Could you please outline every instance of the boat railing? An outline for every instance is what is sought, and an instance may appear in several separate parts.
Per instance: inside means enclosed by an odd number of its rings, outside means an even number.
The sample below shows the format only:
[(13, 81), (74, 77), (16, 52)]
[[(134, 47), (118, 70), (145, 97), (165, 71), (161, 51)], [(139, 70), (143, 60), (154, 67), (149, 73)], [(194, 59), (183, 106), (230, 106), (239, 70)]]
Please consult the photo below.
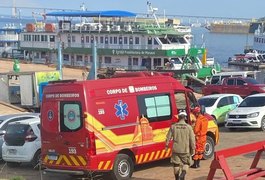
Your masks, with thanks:
[[(172, 49), (172, 46), (168, 46), (167, 48), (162, 48), (162, 46), (160, 45), (139, 45), (121, 44), (109, 44), (97, 43), (97, 48), (114, 49), (130, 49), (147, 50), (157, 50), (168, 49)], [(92, 43), (74, 43), (70, 42), (72, 43), (64, 43), (64, 48), (92, 48)]]
[(0, 41), (18, 41), (19, 39), (19, 35), (17, 34), (0, 34)]

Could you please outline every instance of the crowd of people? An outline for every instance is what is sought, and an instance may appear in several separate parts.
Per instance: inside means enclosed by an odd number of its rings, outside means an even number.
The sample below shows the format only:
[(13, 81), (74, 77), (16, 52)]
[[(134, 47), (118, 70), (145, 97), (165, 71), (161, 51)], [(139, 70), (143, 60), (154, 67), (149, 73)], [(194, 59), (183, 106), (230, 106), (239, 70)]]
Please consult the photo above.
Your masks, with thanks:
[[(189, 167), (194, 168), (200, 168), (200, 161), (203, 157), (204, 149), (205, 151), (206, 136), (208, 124), (207, 118), (203, 116), (199, 107), (195, 107), (193, 111), (194, 117), (195, 115), (195, 120), (192, 125), (187, 123), (187, 116), (186, 112), (180, 112), (178, 115), (178, 122), (172, 124), (168, 132), (166, 139), (166, 143), (165, 150), (168, 151), (170, 141), (173, 140), (172, 155), (170, 160), (173, 165), (174, 173), (176, 180), (184, 180), (189, 168)], [(193, 166), (191, 164), (193, 158)]]

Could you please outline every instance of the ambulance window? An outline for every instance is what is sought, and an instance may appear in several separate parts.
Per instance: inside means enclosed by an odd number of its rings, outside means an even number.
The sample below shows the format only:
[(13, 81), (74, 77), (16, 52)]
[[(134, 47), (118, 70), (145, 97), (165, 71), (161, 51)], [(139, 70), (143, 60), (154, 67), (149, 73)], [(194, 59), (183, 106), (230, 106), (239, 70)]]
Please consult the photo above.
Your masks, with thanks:
[(138, 96), (138, 102), (140, 114), (141, 116), (143, 115), (151, 122), (167, 120), (171, 119), (172, 114), (171, 109), (170, 97), (169, 94), (155, 94), (151, 95), (148, 95)]
[(70, 132), (77, 131), (82, 128), (83, 123), (81, 113), (81, 106), (80, 102), (61, 102), (60, 107), (60, 131), (63, 132)]

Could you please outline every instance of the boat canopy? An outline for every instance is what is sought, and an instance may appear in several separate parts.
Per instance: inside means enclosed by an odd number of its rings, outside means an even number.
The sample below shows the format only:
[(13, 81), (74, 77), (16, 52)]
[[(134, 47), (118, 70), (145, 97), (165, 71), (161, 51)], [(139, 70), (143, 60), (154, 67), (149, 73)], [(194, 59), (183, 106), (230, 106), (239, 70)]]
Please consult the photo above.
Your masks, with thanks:
[(60, 16), (77, 17), (135, 17), (136, 15), (136, 14), (131, 12), (118, 10), (109, 10), (107, 11), (60, 11), (47, 13), (46, 16)]

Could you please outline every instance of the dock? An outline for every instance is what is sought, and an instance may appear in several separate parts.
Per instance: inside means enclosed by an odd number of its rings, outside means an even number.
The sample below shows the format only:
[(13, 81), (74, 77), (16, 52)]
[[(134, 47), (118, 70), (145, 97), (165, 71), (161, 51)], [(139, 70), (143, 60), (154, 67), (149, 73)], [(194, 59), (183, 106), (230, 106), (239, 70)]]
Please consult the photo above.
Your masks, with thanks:
[(228, 62), (228, 66), (230, 66), (237, 69), (246, 70), (254, 71), (255, 70), (265, 70), (265, 63), (248, 63), (240, 62), (230, 61), (232, 62)]

